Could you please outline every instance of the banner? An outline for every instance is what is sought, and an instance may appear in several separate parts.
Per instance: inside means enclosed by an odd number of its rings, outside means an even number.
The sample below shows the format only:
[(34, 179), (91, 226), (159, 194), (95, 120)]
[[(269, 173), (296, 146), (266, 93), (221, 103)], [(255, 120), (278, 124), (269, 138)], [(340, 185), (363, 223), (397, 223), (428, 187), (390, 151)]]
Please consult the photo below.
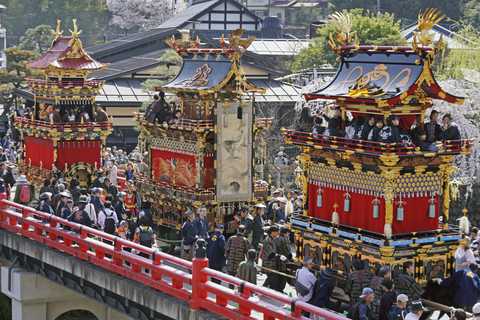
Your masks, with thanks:
[(252, 111), (252, 101), (227, 101), (218, 105), (217, 110), (217, 158), (216, 169), (217, 175), (216, 184), (217, 202), (248, 201), (252, 199), (252, 125), (253, 120)]

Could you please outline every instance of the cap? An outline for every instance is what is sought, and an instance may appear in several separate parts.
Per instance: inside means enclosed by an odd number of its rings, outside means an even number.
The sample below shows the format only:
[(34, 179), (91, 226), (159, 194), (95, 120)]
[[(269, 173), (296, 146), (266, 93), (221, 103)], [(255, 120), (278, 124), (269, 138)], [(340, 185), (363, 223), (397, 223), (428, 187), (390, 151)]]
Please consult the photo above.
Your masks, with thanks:
[(101, 192), (103, 191), (103, 189), (99, 187), (95, 187), (90, 190), (94, 193)]
[(397, 297), (397, 302), (402, 302), (407, 303), (409, 300), (407, 295), (403, 294), (399, 294)]
[(65, 191), (61, 192), (58, 194), (62, 197), (69, 198), (71, 198), (71, 196), (69, 192)]
[(44, 200), (49, 199), (52, 195), (52, 193), (50, 192), (44, 192), (40, 195), (39, 199), (42, 200)]
[(277, 197), (277, 201), (279, 201), (281, 203), (287, 203), (288, 199), (287, 201), (287, 198), (283, 197), (279, 197), (278, 199)]
[(472, 311), (473, 315), (476, 316), (480, 316), (480, 302), (478, 302), (473, 306)]
[(369, 288), (370, 287), (365, 287), (364, 289), (363, 287), (362, 294), (361, 293), (360, 298), (364, 298), (369, 295), (374, 294), (374, 293), (373, 289)]
[(411, 311), (415, 312), (420, 311), (426, 311), (426, 310), (423, 305), (421, 301), (413, 301), (411, 304)]
[(259, 203), (254, 206), (257, 208), (266, 208), (265, 204), (261, 203)]
[(82, 195), (79, 197), (79, 201), (77, 202), (82, 203), (88, 203), (88, 197), (86, 195)]

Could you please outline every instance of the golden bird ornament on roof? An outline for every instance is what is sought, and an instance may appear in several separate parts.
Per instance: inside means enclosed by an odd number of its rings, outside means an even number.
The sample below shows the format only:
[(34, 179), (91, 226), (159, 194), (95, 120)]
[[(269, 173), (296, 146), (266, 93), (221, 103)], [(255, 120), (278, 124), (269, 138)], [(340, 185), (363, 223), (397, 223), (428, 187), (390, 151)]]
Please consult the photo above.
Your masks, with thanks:
[[(418, 17), (417, 26), (418, 31), (414, 33), (413, 39), (413, 43), (414, 47), (425, 46), (431, 46), (433, 43), (433, 35), (429, 32), (434, 26), (447, 17), (439, 11), (441, 10), (434, 8), (429, 8), (424, 11), (419, 13)], [(438, 40), (441, 42), (442, 39)]]
[(335, 12), (328, 17), (328, 23), (332, 25), (336, 31), (335, 33), (330, 33), (328, 43), (329, 47), (334, 51), (338, 53), (342, 46), (351, 45), (358, 45), (358, 40), (355, 32), (352, 32), (352, 20), (350, 16), (347, 12)]

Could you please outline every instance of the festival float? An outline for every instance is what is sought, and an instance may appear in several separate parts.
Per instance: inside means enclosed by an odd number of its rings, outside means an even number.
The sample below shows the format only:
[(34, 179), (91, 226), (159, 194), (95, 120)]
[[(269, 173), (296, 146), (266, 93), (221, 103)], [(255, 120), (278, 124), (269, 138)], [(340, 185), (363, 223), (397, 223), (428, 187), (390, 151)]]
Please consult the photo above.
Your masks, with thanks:
[[(462, 236), (459, 229), (449, 224), (450, 182), (455, 171), (454, 160), (457, 155), (466, 155), (470, 152), (472, 140), (437, 141), (435, 151), (424, 151), (410, 143), (385, 143), (315, 134), (293, 130), (284, 130), (285, 143), (299, 146), (301, 169), (297, 173), (297, 181), (305, 193), (304, 212), (293, 217), (290, 225), (295, 232), (298, 258), (312, 257), (317, 264), (348, 273), (355, 259), (368, 261), (371, 266), (390, 265), (396, 271), (407, 261), (415, 262), (415, 278), (423, 284), (433, 271), (437, 276), (449, 274), (453, 269), (453, 255)], [(348, 114), (355, 119), (373, 117), (386, 119), (392, 116), (398, 117), (401, 128), (408, 132), (416, 120), (423, 124), (425, 113), (435, 99), (461, 105), (464, 99), (445, 92), (433, 77), (432, 66), (435, 57), (442, 47), (442, 40), (433, 42), (429, 29), (443, 18), (438, 11), (430, 9), (419, 16), (418, 27), (412, 46), (383, 46), (359, 45), (350, 29), (351, 24), (347, 15), (339, 13), (332, 16), (343, 31), (330, 35), (329, 47), (338, 55), (339, 69), (332, 81), (320, 90), (305, 94), (306, 103), (333, 102), (345, 124)]]
[[(227, 41), (222, 36), (219, 48), (202, 48), (198, 39), (191, 40), (188, 33), (183, 33), (181, 39), (172, 38), (166, 43), (183, 58), (182, 68), (173, 80), (157, 89), (174, 98), (172, 113), (177, 116), (167, 123), (157, 123), (146, 120), (144, 114), (137, 115), (140, 132), (139, 144), (143, 153), (148, 153), (148, 175), (137, 179), (137, 189), (141, 189), (143, 199), (150, 202), (154, 211), (154, 219), (158, 225), (175, 232), (179, 229), (184, 220), (184, 212), (203, 206), (207, 209), (207, 216), (211, 226), (215, 222), (223, 224), (230, 218), (239, 207), (267, 196), (268, 186), (264, 183), (257, 183), (253, 169), (254, 151), (253, 141), (257, 141), (260, 132), (271, 124), (271, 119), (255, 119), (254, 108), (255, 93), (264, 92), (247, 81), (240, 65), (241, 55), (255, 38), (242, 39), (243, 30), (234, 30)], [(255, 158), (256, 162), (265, 160)]]
[(102, 166), (102, 151), (106, 143), (106, 138), (112, 131), (112, 122), (107, 118), (100, 122), (95, 122), (95, 98), (103, 85), (102, 81), (87, 79), (91, 73), (104, 67), (102, 63), (95, 61), (84, 49), (79, 36), (81, 32), (78, 28), (74, 18), (70, 36), (62, 36), (61, 21), (57, 21), (57, 26), (51, 47), (37, 59), (27, 65), (41, 74), (41, 78), (35, 78), (27, 79), (30, 94), (27, 98), (26, 107), (30, 114), (16, 117), (14, 124), (21, 134), (23, 145), (23, 156), (19, 164), (20, 171), (26, 173), (31, 181), (38, 184), (51, 175), (53, 171), (58, 170), (62, 171), (69, 177), (77, 176), (83, 186), (87, 186), (94, 171)]

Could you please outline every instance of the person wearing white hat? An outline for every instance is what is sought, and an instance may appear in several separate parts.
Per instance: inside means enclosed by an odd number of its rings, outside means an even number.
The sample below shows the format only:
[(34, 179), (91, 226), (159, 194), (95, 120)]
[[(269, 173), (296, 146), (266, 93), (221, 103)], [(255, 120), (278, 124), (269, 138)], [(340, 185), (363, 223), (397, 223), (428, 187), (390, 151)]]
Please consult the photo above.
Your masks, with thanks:
[(388, 320), (404, 320), (407, 313), (407, 304), (409, 300), (407, 295), (403, 294), (399, 294), (397, 297), (396, 302), (390, 309), (388, 315)]
[(410, 306), (410, 311), (405, 318), (405, 320), (419, 320), (421, 317), (424, 311), (426, 311), (426, 310), (423, 306), (422, 302), (419, 300), (417, 301), (413, 301)]
[(473, 317), (470, 319), (479, 320), (480, 320), (480, 302), (477, 303), (473, 306), (472, 311)]

